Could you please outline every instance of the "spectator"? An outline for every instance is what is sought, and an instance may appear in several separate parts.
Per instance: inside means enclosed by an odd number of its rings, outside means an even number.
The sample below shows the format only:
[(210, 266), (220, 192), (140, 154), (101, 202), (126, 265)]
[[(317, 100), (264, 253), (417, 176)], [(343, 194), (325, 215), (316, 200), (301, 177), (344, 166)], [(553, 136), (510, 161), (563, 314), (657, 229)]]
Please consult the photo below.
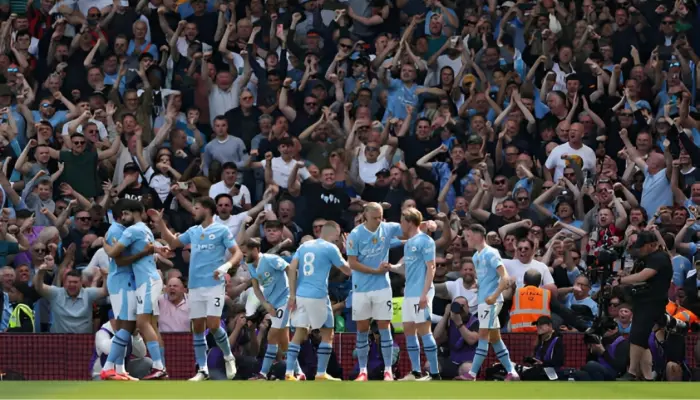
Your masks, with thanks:
[(158, 300), (160, 314), (159, 319), (159, 330), (162, 333), (177, 332), (189, 332), (190, 328), (189, 307), (187, 299), (186, 289), (184, 283), (180, 277), (172, 277), (167, 280), (166, 292)]

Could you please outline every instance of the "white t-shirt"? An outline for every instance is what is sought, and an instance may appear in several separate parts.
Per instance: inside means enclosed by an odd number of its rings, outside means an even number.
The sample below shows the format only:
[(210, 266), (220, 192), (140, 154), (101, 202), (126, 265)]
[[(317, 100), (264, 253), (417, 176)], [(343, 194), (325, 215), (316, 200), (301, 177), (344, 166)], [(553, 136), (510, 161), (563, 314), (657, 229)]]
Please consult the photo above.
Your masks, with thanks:
[(554, 148), (545, 162), (545, 167), (549, 169), (555, 169), (553, 177), (554, 182), (556, 182), (563, 177), (563, 172), (567, 165), (568, 161), (560, 158), (565, 155), (572, 156), (577, 156), (582, 159), (583, 170), (591, 171), (592, 174), (595, 174), (596, 158), (595, 152), (588, 146), (584, 145), (578, 150), (572, 148), (567, 142)]
[(234, 239), (238, 234), (242, 225), (243, 225), (245, 221), (248, 216), (247, 212), (243, 212), (238, 214), (229, 216), (229, 218), (225, 220), (221, 219), (217, 214), (213, 218), (215, 223), (219, 223), (225, 225), (229, 230), (229, 232), (233, 235)]
[[(291, 158), (289, 162), (285, 162), (281, 157), (276, 157), (271, 160), (272, 166), (273, 179), (274, 183), (281, 187), (286, 189), (288, 186), (288, 180), (292, 170), (297, 161)], [(310, 174), (306, 168), (298, 169), (298, 176), (302, 178), (302, 181), (309, 178)], [(267, 160), (262, 160), (263, 168), (267, 167)]]
[(478, 307), (477, 296), (477, 288), (475, 287), (471, 289), (465, 289), (463, 282), (463, 278), (460, 278), (454, 281), (449, 281), (445, 283), (448, 292), (452, 300), (458, 297), (463, 297), (467, 299), (469, 307), (471, 313), (475, 313)]
[(524, 264), (516, 259), (502, 259), (509, 277), (515, 277), (517, 289), (524, 286), (523, 282), (525, 273), (530, 269), (535, 269), (542, 275), (542, 283), (540, 286), (547, 284), (554, 284), (554, 281), (548, 267), (543, 263), (534, 259), (528, 264)]
[[(240, 207), (241, 205), (241, 200), (244, 199), (246, 204), (251, 204), (251, 198), (249, 190), (245, 185), (241, 185), (237, 196), (233, 196), (233, 205)], [(217, 196), (221, 194), (228, 194), (232, 188), (226, 186), (225, 182), (223, 180), (218, 182), (210, 187), (209, 195), (213, 200)]]
[[(105, 126), (101, 121), (93, 119), (89, 119), (87, 123), (93, 123), (97, 126), (99, 134), (99, 139), (102, 140), (106, 139), (108, 136), (108, 132)], [(62, 136), (67, 137), (69, 136), (69, 128), (70, 122), (66, 122), (63, 126), (62, 131)], [(76, 132), (82, 134), (83, 130), (83, 125), (78, 125)]]
[(375, 163), (370, 163), (368, 162), (364, 152), (366, 145), (360, 144), (358, 151), (359, 175), (363, 182), (367, 184), (374, 184), (376, 181), (376, 173), (385, 168), (389, 169), (389, 162), (386, 157), (391, 148), (390, 146), (386, 145), (380, 147), (380, 153)]

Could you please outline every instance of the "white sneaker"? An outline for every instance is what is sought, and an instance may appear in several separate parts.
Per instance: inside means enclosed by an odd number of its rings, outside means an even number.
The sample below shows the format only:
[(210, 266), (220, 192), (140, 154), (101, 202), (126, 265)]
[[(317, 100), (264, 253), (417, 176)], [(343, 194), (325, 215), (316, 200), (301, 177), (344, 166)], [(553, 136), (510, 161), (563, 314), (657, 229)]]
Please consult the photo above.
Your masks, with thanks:
[(197, 372), (197, 374), (193, 377), (188, 380), (191, 381), (204, 381), (209, 380), (209, 376), (207, 372), (203, 370), (201, 370)]
[(233, 380), (237, 372), (235, 357), (231, 356), (231, 358), (227, 360), (225, 358), (225, 364), (227, 380)]
[(431, 381), (432, 379), (432, 377), (428, 374), (425, 375), (421, 377), (416, 379), (416, 381)]

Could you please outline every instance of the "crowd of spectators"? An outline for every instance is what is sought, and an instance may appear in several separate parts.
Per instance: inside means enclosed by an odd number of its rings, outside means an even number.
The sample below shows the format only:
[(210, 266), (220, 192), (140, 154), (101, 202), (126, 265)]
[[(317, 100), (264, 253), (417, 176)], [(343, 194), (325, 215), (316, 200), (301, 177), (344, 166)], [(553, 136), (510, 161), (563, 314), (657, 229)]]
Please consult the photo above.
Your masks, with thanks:
[[(603, 280), (593, 266), (600, 251), (612, 250), (618, 256), (612, 265), (612, 276), (629, 275), (634, 262), (628, 251), (643, 231), (652, 232), (673, 259), (672, 285), (668, 293), (652, 293), (695, 315), (700, 315), (695, 258), (700, 240), (700, 117), (695, 105), (700, 73), (699, 11), (693, 2), (629, 0), (487, 0), (76, 0), (0, 1), (0, 204), (0, 332), (94, 333), (112, 330), (104, 283), (109, 260), (102, 247), (114, 202), (119, 198), (138, 199), (148, 208), (162, 209), (172, 232), (183, 232), (193, 224), (193, 199), (208, 195), (217, 202), (216, 222), (226, 225), (240, 244), (252, 237), (262, 238), (262, 250), (290, 258), (298, 244), (318, 236), (325, 220), (334, 220), (347, 233), (362, 220), (363, 203), (380, 202), (387, 221), (398, 222), (401, 210), (411, 205), (438, 222), (436, 292), (432, 313), (447, 372), (459, 376), (470, 356), (457, 353), (475, 342), (476, 277), (463, 229), (475, 221), (486, 226), (488, 244), (500, 250), (515, 290), (526, 285), (526, 271), (537, 270), (541, 286), (589, 327), (600, 314), (613, 318), (619, 334), (629, 333), (634, 310), (622, 289)], [(230, 272), (225, 322), (239, 363), (259, 361), (270, 318), (259, 312), (246, 264)], [(189, 332), (187, 293), (189, 246), (156, 258), (166, 286), (160, 302), (160, 332)], [(349, 277), (332, 273), (330, 286), (337, 331), (352, 331)], [(391, 274), (394, 297), (402, 298), (403, 276)], [(555, 313), (549, 324), (564, 331), (576, 329)], [(398, 262), (403, 246), (397, 241), (389, 257)]]

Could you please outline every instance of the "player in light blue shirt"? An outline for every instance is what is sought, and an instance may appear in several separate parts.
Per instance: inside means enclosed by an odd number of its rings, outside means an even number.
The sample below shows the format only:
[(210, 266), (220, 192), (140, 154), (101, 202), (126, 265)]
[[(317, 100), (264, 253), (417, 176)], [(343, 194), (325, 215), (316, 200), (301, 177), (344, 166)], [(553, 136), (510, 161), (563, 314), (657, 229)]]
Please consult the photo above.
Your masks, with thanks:
[[(196, 224), (177, 238), (167, 227), (161, 213), (154, 210), (149, 211), (152, 220), (156, 223), (163, 238), (173, 249), (191, 244), (191, 253), (189, 275), (189, 295), (188, 300), (193, 328), (193, 339), (196, 361), (199, 368), (197, 374), (189, 381), (201, 381), (210, 379), (207, 364), (207, 348), (205, 334), (207, 328), (211, 331), (217, 345), (223, 351), (227, 378), (234, 379), (236, 372), (235, 359), (231, 351), (229, 340), (225, 329), (221, 327), (221, 318), (226, 295), (225, 290), (228, 269), (239, 264), (243, 256), (232, 235), (225, 225), (213, 222), (217, 204), (210, 197), (200, 197), (194, 203), (194, 218)], [(230, 253), (231, 259), (227, 261)]]
[[(101, 380), (135, 380), (126, 373), (124, 366), (124, 361), (126, 350), (135, 328), (136, 315), (135, 292), (136, 286), (132, 267), (132, 263), (151, 254), (153, 249), (151, 246), (140, 253), (128, 256), (124, 255), (114, 258), (110, 258), (107, 280), (107, 288), (110, 295), (110, 301), (116, 320), (115, 336), (112, 341), (110, 351), (101, 373)], [(117, 202), (112, 209), (115, 221), (110, 227), (105, 237), (106, 243), (115, 245), (127, 228), (120, 223), (122, 219), (122, 210), (125, 200), (121, 199)]]
[(318, 349), (318, 366), (315, 380), (340, 381), (325, 372), (332, 350), (334, 320), (328, 296), (328, 277), (332, 267), (337, 267), (347, 275), (351, 275), (351, 271), (335, 243), (340, 239), (340, 228), (338, 224), (332, 221), (327, 221), (322, 228), (320, 239), (312, 240), (301, 245), (295, 254), (289, 267), (289, 283), (290, 291), (288, 303), (288, 307), (292, 314), (292, 324), (296, 330), (287, 352), (287, 359), (285, 380), (294, 381), (299, 380), (294, 376), (294, 372), (302, 342), (308, 337), (309, 330), (320, 329), (322, 340)]
[(289, 296), (289, 264), (278, 255), (261, 253), (261, 242), (259, 238), (250, 238), (244, 246), (245, 258), (252, 280), (252, 287), (255, 294), (264, 308), (271, 316), (271, 326), (268, 332), (267, 339), (268, 343), (259, 375), (251, 379), (260, 380), (266, 380), (273, 362), (276, 358), (279, 349), (286, 353), (289, 343), (289, 311), (287, 307)]
[(479, 341), (469, 374), (468, 379), (475, 380), (481, 365), (488, 354), (489, 342), (492, 344), (497, 357), (508, 373), (506, 380), (519, 380), (519, 376), (514, 369), (510, 359), (508, 350), (500, 337), (500, 326), (498, 315), (502, 307), (503, 301), (502, 292), (508, 287), (508, 277), (505, 267), (498, 251), (485, 243), (486, 229), (478, 224), (472, 224), (466, 232), (466, 236), (469, 247), (476, 250), (472, 258), (476, 270), (478, 286), (477, 300), (478, 304), (477, 310), (479, 321)]
[[(147, 347), (153, 361), (153, 370), (143, 379), (166, 379), (167, 375), (162, 359), (162, 341), (157, 326), (158, 297), (162, 294), (163, 284), (161, 277), (158, 273), (154, 257), (150, 256), (135, 261), (132, 265), (136, 287), (136, 325), (146, 342)], [(152, 251), (154, 240), (153, 233), (142, 220), (146, 217), (142, 203), (136, 200), (124, 200), (122, 208), (122, 224), (127, 227), (115, 245), (105, 242), (104, 249), (108, 256), (116, 258), (126, 251), (130, 254), (135, 254), (146, 251)]]
[[(400, 224), (383, 222), (383, 210), (381, 205), (377, 203), (369, 203), (365, 205), (363, 216), (364, 222), (353, 229), (347, 238), (346, 249), (349, 264), (352, 269), (352, 318), (356, 323), (357, 335), (356, 348), (358, 357), (359, 373), (356, 381), (367, 381), (367, 364), (369, 352), (369, 338), (370, 320), (376, 320), (382, 343), (391, 344), (393, 340), (390, 329), (390, 322), (393, 316), (392, 295), (388, 270), (380, 267), (383, 263), (387, 262), (392, 240), (403, 235)], [(385, 365), (392, 365), (392, 349), (387, 346), (387, 350), (382, 352)], [(385, 375), (385, 380), (389, 380), (389, 376)]]
[[(412, 371), (403, 380), (415, 380), (424, 381), (436, 379), (440, 379), (438, 364), (437, 345), (431, 330), (431, 307), (435, 293), (433, 282), (436, 267), (435, 262), (435, 242), (431, 237), (421, 231), (422, 215), (416, 208), (408, 208), (402, 211), (401, 224), (404, 234), (408, 239), (404, 246), (405, 283), (404, 298), (402, 309), (402, 319), (406, 341), (406, 345), (412, 365)], [(421, 336), (425, 353), (430, 365), (430, 375), (423, 376), (420, 360), (420, 346), (417, 334)]]

